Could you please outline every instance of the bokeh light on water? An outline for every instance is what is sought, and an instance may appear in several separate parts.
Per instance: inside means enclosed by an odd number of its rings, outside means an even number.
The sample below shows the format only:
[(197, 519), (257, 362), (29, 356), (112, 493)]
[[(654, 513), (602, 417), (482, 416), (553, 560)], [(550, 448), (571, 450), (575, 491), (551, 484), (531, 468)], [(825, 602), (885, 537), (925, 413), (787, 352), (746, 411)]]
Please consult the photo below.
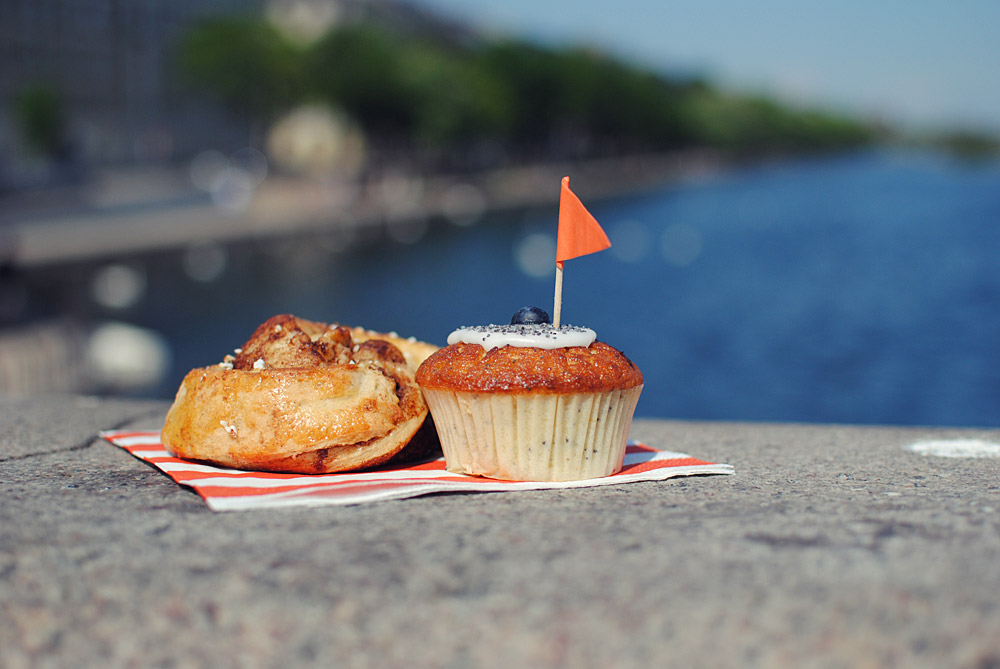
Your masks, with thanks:
[(126, 309), (135, 305), (143, 298), (146, 291), (146, 275), (144, 269), (133, 265), (118, 263), (113, 263), (100, 268), (96, 273), (91, 282), (91, 294), (96, 304), (109, 309)]
[(681, 222), (671, 224), (664, 229), (660, 238), (660, 251), (664, 259), (671, 264), (678, 267), (684, 267), (694, 263), (702, 252), (703, 242), (702, 234), (697, 228), (690, 224)]
[(610, 227), (605, 228), (612, 245), (610, 252), (617, 258), (625, 262), (640, 262), (650, 250), (650, 233), (647, 225), (642, 222), (634, 220), (625, 220), (617, 222), (610, 222)]
[(182, 259), (182, 264), (185, 275), (196, 281), (204, 283), (210, 283), (221, 277), (228, 264), (229, 252), (225, 246), (215, 241), (207, 241), (189, 245), (183, 252)]
[(555, 256), (556, 244), (555, 238), (550, 234), (539, 232), (531, 232), (518, 239), (513, 249), (514, 255), (514, 260), (518, 269), (526, 275), (535, 278), (547, 277), (553, 273), (553, 260)]
[(260, 151), (251, 147), (244, 147), (228, 156), (217, 150), (206, 150), (199, 153), (190, 161), (189, 173), (192, 184), (201, 191), (208, 193), (216, 206), (235, 213), (245, 211), (249, 206), (255, 190), (268, 176), (268, 160)]

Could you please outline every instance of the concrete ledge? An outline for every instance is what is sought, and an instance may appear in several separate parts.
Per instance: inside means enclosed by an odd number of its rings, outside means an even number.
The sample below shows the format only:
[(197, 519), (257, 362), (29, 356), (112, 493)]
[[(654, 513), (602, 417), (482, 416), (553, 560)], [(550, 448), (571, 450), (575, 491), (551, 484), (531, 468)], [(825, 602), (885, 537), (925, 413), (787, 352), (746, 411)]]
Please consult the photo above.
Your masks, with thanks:
[(1000, 431), (638, 421), (632, 435), (654, 444), (734, 465), (737, 474), (565, 491), (443, 495), (363, 506), (215, 514), (190, 492), (124, 452), (95, 438), (97, 430), (120, 426), (157, 427), (167, 404), (52, 396), (41, 400), (0, 401), (0, 661), (3, 667), (124, 666), (365, 666), (382, 667), (549, 666), (986, 667), (1000, 664), (1000, 569), (1000, 468), (996, 459), (928, 457), (904, 448), (923, 439), (976, 438), (1000, 444)]

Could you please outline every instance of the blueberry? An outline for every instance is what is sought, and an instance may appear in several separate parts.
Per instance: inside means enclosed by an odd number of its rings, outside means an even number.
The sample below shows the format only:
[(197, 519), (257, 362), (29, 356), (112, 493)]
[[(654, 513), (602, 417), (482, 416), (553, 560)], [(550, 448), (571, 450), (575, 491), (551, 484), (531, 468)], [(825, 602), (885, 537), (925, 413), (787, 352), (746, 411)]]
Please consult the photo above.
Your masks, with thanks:
[(511, 320), (511, 324), (551, 324), (551, 319), (548, 313), (537, 307), (530, 306), (519, 309), (514, 315)]

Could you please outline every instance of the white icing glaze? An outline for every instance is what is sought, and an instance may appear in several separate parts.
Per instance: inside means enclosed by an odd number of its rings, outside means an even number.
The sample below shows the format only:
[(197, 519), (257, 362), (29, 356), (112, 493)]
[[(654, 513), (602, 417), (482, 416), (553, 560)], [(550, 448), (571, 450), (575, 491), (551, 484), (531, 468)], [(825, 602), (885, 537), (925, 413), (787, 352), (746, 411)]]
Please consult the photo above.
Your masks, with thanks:
[(556, 328), (549, 324), (517, 324), (509, 325), (469, 326), (460, 328), (451, 333), (446, 341), (450, 345), (458, 343), (479, 344), (488, 350), (505, 346), (526, 347), (549, 349), (563, 348), (580, 346), (587, 347), (596, 340), (596, 332), (588, 328), (567, 325)]

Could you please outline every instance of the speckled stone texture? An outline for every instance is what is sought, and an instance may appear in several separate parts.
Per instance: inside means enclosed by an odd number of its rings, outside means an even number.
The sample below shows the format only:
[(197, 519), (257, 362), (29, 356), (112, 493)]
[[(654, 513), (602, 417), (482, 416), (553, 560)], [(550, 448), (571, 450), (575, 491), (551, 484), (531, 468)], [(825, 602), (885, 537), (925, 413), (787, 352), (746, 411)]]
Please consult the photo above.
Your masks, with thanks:
[(573, 490), (431, 496), (364, 506), (213, 513), (191, 492), (96, 436), (98, 430), (122, 426), (157, 428), (167, 409), (166, 403), (55, 397), (29, 401), (0, 400), (0, 665), (6, 668), (88, 666), (143, 667), (651, 667), (655, 666), (864, 667), (963, 667), (985, 669), (1000, 666), (1000, 460), (938, 458), (914, 454), (903, 447), (919, 439), (969, 437), (1000, 443), (1000, 431), (940, 429), (636, 421), (632, 435), (649, 443), (735, 466), (736, 474)]

